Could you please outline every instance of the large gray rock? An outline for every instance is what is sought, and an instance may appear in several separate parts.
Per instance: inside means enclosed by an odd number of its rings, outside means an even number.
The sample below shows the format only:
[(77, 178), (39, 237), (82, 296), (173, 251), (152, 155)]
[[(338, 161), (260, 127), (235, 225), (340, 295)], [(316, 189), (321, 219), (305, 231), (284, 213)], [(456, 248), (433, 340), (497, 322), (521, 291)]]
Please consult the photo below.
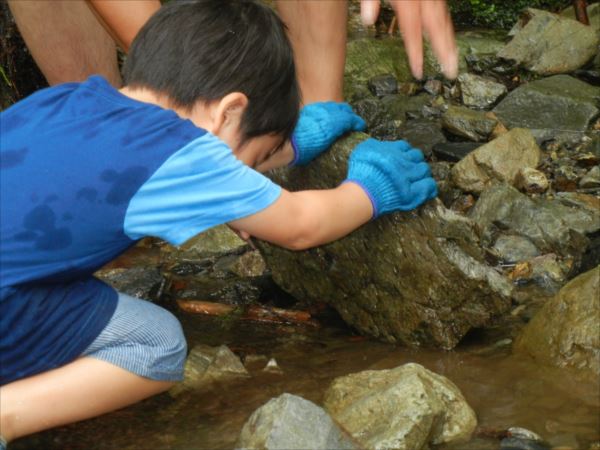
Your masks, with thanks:
[(367, 371), (336, 378), (325, 394), (324, 406), (331, 414), (359, 443), (361, 448), (376, 449), (419, 450), (429, 448), (429, 444), (436, 444), (468, 441), (478, 422), (474, 413), (457, 387), (448, 379), (432, 372), (418, 364), (410, 363), (391, 370)]
[(540, 163), (541, 152), (529, 130), (520, 128), (516, 128), (500, 136), (470, 153), (452, 168), (451, 174), (453, 182), (464, 191), (479, 193), (495, 182), (506, 182), (514, 185), (520, 170), (525, 167), (535, 168)]
[(591, 85), (566, 75), (557, 75), (523, 85), (508, 94), (495, 108), (494, 112), (507, 128), (521, 127), (530, 129), (538, 141), (552, 139), (563, 141), (579, 141), (588, 127), (590, 122), (599, 112), (597, 104), (600, 93), (600, 88)]
[(245, 424), (238, 439), (236, 448), (240, 449), (267, 450), (302, 450), (311, 449), (316, 450), (353, 449), (357, 448), (350, 437), (338, 427), (324, 410), (313, 403), (300, 397), (285, 393), (276, 398), (272, 399), (254, 412)]
[(556, 253), (564, 257), (569, 257), (578, 261), (590, 242), (586, 235), (594, 233), (600, 229), (600, 211), (578, 206), (572, 202), (570, 206), (560, 199), (532, 199), (510, 186), (503, 184), (491, 187), (484, 191), (475, 205), (470, 212), (470, 216), (480, 227), (485, 235), (491, 234), (495, 230), (511, 231), (515, 234), (526, 237), (543, 253)]
[(515, 351), (531, 355), (538, 361), (549, 365), (582, 369), (590, 372), (596, 377), (600, 376), (600, 265), (574, 279), (562, 288), (554, 298), (547, 302), (522, 331), (515, 341), (514, 347)]
[(545, 11), (529, 8), (524, 13), (517, 26), (514, 30), (514, 38), (498, 53), (499, 57), (516, 61), (531, 71), (541, 75), (549, 75), (570, 72), (581, 67), (597, 53), (600, 40), (597, 30), (569, 18), (559, 16)]
[[(276, 283), (298, 299), (327, 302), (337, 309), (345, 321), (365, 333), (390, 342), (401, 342), (413, 345), (425, 344), (446, 348), (453, 348), (470, 328), (488, 325), (510, 307), (511, 285), (506, 279), (484, 263), (475, 226), (469, 220), (445, 208), (436, 200), (416, 211), (385, 216), (365, 225), (346, 237), (327, 245), (305, 251), (291, 251), (263, 242), (257, 242)], [(365, 134), (356, 133), (338, 142), (327, 152), (306, 167), (280, 171), (274, 175), (275, 180), (290, 190), (330, 188), (337, 186), (345, 178), (348, 154), (364, 138)]]

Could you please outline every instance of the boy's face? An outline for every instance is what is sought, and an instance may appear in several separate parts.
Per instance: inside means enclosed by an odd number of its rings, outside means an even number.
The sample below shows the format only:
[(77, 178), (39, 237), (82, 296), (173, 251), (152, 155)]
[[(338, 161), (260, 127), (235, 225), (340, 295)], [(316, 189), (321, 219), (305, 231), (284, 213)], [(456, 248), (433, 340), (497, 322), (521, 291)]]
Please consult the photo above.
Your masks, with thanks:
[(237, 137), (236, 142), (231, 142), (225, 141), (232, 149), (235, 156), (241, 161), (252, 168), (256, 169), (263, 165), (281, 148), (282, 138), (276, 135), (263, 135), (248, 139), (245, 143), (240, 144), (241, 140)]

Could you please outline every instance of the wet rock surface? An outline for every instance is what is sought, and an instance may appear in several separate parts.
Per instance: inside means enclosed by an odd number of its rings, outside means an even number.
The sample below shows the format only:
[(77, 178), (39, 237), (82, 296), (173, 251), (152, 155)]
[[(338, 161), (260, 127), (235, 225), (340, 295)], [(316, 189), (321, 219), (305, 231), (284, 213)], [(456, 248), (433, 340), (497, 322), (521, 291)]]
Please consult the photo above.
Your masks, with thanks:
[(475, 415), (457, 387), (449, 380), (432, 372), (417, 364), (407, 364), (394, 369), (378, 371), (365, 371), (336, 379), (325, 393), (324, 406), (332, 415), (359, 443), (361, 448), (388, 448), (412, 450), (428, 449), (430, 444), (468, 441), (477, 424)]
[(587, 371), (596, 376), (600, 376), (600, 335), (598, 331), (598, 318), (600, 314), (600, 303), (597, 296), (600, 291), (600, 265), (574, 279), (564, 286), (560, 291), (551, 301), (547, 302), (533, 319), (523, 330), (515, 342), (515, 351), (530, 355), (542, 363), (562, 367), (567, 367)]
[(564, 142), (578, 142), (590, 124), (591, 120), (599, 114), (597, 103), (600, 94), (600, 87), (593, 86), (567, 75), (558, 75), (542, 79), (525, 84), (511, 92), (494, 108), (494, 112), (498, 117), (509, 129), (517, 127), (528, 128), (540, 142), (552, 139)]
[[(326, 302), (334, 306), (344, 320), (363, 332), (391, 342), (400, 342), (412, 345), (432, 345), (448, 348), (455, 346), (471, 327), (485, 326), (508, 310), (511, 286), (507, 279), (485, 264), (474, 224), (446, 208), (437, 200), (415, 212), (394, 214), (365, 225), (347, 237), (319, 248), (298, 252), (289, 251), (263, 242), (257, 242), (277, 284), (297, 298)], [(337, 143), (331, 150), (315, 161), (310, 167), (280, 172), (274, 179), (289, 189), (333, 187), (344, 179), (347, 155), (365, 136), (357, 133)], [(415, 261), (429, 262), (415, 265)]]

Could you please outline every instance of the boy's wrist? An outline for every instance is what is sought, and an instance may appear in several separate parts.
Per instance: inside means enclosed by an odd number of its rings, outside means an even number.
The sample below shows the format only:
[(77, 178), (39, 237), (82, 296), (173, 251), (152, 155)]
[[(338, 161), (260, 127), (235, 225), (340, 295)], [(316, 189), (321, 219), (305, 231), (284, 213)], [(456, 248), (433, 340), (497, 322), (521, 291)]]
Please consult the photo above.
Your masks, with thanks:
[(339, 188), (347, 189), (350, 192), (360, 209), (365, 212), (366, 221), (372, 220), (376, 218), (378, 214), (377, 203), (363, 183), (355, 179), (346, 179), (340, 184)]

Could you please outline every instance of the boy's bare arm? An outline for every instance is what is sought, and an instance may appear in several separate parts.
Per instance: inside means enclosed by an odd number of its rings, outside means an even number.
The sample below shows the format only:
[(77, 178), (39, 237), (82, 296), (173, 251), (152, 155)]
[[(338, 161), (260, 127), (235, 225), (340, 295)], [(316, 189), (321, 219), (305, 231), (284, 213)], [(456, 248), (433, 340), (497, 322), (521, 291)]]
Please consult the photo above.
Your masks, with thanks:
[(313, 247), (341, 238), (371, 219), (373, 212), (372, 204), (364, 190), (357, 184), (350, 182), (345, 183), (334, 189), (291, 192), (283, 190), (281, 196), (269, 207), (253, 215), (228, 223), (233, 229), (245, 232), (252, 236), (265, 240), (289, 249), (298, 250)]

